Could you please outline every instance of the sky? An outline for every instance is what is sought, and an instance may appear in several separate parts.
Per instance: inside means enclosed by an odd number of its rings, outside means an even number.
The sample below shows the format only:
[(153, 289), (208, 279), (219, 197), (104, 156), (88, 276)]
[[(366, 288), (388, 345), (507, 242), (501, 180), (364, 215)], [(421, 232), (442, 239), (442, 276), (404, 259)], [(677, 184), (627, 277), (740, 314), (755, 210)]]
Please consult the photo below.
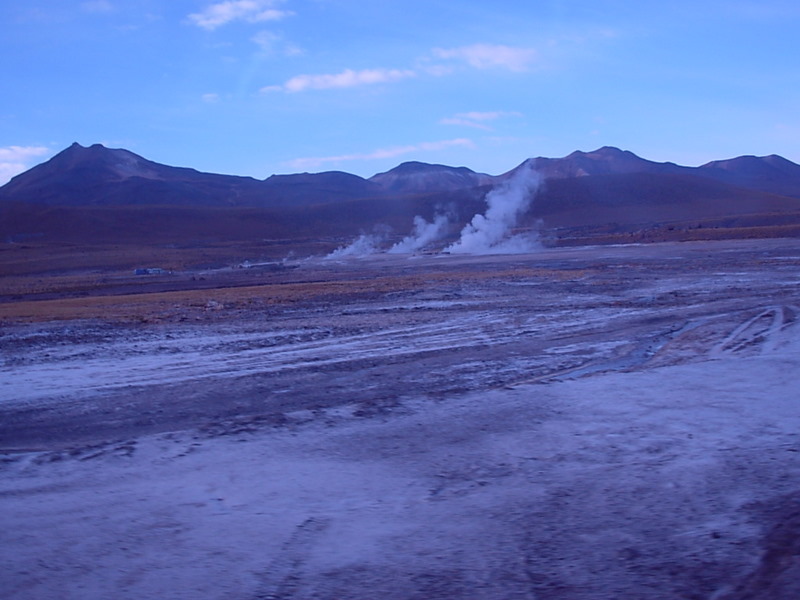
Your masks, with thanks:
[(608, 145), (631, 151), (644, 158), (693, 166), (734, 156), (778, 154), (800, 163), (800, 4), (793, 0), (705, 0), (658, 2), (627, 0), (382, 0), (30, 0), (0, 2), (0, 184), (76, 142), (126, 149), (160, 163), (212, 172), (265, 178), (273, 174), (340, 170), (367, 177), (411, 160), (459, 166), (494, 175), (507, 172), (531, 156), (559, 157)]

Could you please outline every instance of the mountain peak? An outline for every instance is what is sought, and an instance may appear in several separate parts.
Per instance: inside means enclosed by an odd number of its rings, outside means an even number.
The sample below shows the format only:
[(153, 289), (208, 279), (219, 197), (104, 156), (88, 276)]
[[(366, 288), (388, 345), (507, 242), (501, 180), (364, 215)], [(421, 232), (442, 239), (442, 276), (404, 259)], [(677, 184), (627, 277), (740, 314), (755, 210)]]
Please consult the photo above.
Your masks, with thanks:
[(640, 158), (633, 153), (634, 152), (625, 151), (613, 146), (603, 146), (595, 150), (588, 152), (576, 151), (570, 154), (567, 158), (574, 156), (584, 156), (610, 158), (624, 156), (629, 157), (633, 157)]
[(75, 142), (49, 160), (15, 177), (0, 189), (0, 200), (55, 205), (107, 205), (116, 204), (254, 206), (304, 206), (359, 198), (446, 193), (478, 188), (502, 181), (520, 168), (534, 168), (543, 179), (564, 179), (599, 176), (611, 181), (633, 174), (694, 176), (756, 190), (800, 198), (800, 166), (778, 155), (746, 156), (709, 163), (700, 167), (688, 167), (646, 160), (629, 151), (612, 146), (603, 146), (588, 152), (576, 151), (562, 158), (530, 158), (509, 173), (496, 177), (459, 167), (413, 161), (407, 161), (390, 170), (365, 179), (348, 173), (336, 171), (313, 174), (275, 175), (261, 182), (252, 178), (202, 173), (190, 168), (173, 167), (153, 162), (125, 149), (112, 149), (98, 143), (87, 146)]
[(603, 146), (594, 151), (594, 153), (604, 153), (627, 154), (634, 154), (628, 150), (624, 151), (617, 147), (613, 146)]
[(669, 163), (655, 163), (641, 158), (632, 152), (622, 150), (613, 146), (604, 146), (589, 152), (575, 151), (564, 157), (555, 159), (542, 157), (527, 160), (511, 172), (513, 172), (525, 165), (530, 165), (546, 178), (567, 178), (611, 174), (619, 174), (639, 172), (670, 171), (681, 168)]
[(466, 167), (454, 167), (438, 164), (433, 164), (415, 161), (407, 161), (386, 172), (376, 174), (368, 180), (375, 183), (386, 190), (394, 192), (411, 193), (417, 193), (453, 190), (479, 186), (489, 183), (492, 178), (488, 175), (477, 173)]
[(712, 161), (697, 168), (700, 173), (734, 185), (763, 190), (789, 196), (800, 197), (800, 166), (776, 154), (764, 156), (745, 155), (729, 159)]
[[(465, 167), (453, 167), (445, 165), (432, 163), (428, 163), (417, 161), (407, 161), (400, 164), (386, 173), (404, 173), (415, 172), (448, 171), (471, 172), (475, 172)], [(375, 176), (386, 174), (384, 172)]]
[(782, 169), (785, 168), (797, 168), (798, 165), (777, 154), (771, 154), (766, 156), (744, 155), (729, 159), (717, 160), (706, 163), (700, 168), (720, 168), (724, 169), (741, 168), (746, 166), (752, 168), (758, 168), (773, 167)]
[(109, 177), (123, 179), (134, 177), (141, 177), (147, 179), (158, 179), (159, 165), (125, 149), (111, 149), (99, 143), (86, 147), (76, 142), (52, 158), (46, 165), (59, 170), (70, 169), (90, 170), (103, 173)]
[(100, 143), (95, 143), (88, 146), (84, 146), (78, 142), (74, 142), (59, 154), (83, 154), (83, 155), (108, 153), (125, 152), (130, 152), (123, 149), (110, 149)]
[(576, 159), (583, 158), (591, 160), (595, 160), (610, 161), (614, 160), (621, 161), (632, 161), (651, 162), (643, 159), (634, 153), (628, 150), (623, 150), (613, 146), (604, 146), (589, 152), (576, 151), (564, 158), (567, 159)]

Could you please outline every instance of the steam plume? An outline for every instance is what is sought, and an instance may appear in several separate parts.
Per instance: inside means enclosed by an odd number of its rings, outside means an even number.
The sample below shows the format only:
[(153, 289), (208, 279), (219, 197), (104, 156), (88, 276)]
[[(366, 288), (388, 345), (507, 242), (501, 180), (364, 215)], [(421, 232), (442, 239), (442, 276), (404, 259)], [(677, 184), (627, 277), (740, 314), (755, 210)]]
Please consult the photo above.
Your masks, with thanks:
[(446, 248), (445, 252), (456, 253), (479, 254), (522, 253), (532, 251), (538, 248), (538, 240), (536, 234), (511, 236), (511, 232), (518, 219), (529, 207), (537, 191), (540, 180), (539, 174), (526, 164), (507, 181), (486, 195), (487, 209), (484, 214), (476, 214), (471, 221), (462, 229), (460, 239)]
[(449, 220), (447, 216), (441, 214), (436, 216), (432, 222), (429, 222), (424, 218), (418, 215), (414, 217), (414, 228), (411, 234), (390, 248), (387, 253), (400, 254), (411, 253), (421, 249), (443, 236), (449, 224)]
[(328, 259), (335, 259), (349, 257), (361, 257), (373, 254), (379, 251), (379, 247), (382, 240), (382, 236), (375, 234), (362, 234), (348, 245), (339, 247), (323, 258)]

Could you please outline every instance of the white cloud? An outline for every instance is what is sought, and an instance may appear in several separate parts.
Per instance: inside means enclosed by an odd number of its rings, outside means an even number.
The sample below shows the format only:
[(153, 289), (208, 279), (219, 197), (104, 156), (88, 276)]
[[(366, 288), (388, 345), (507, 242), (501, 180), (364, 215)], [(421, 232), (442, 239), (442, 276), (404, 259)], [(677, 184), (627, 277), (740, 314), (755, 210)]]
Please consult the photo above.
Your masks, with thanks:
[(0, 147), (0, 185), (5, 184), (14, 176), (25, 171), (32, 166), (33, 159), (49, 154), (51, 152), (49, 148), (41, 146), (10, 146), (6, 147)]
[(460, 113), (456, 116), (477, 121), (489, 121), (509, 116), (514, 117), (523, 116), (518, 111), (491, 111), (487, 112), (471, 111), (473, 112)]
[(287, 162), (286, 165), (296, 169), (317, 168), (328, 163), (335, 163), (359, 160), (375, 160), (393, 158), (410, 153), (423, 151), (430, 152), (440, 151), (452, 147), (463, 147), (474, 148), (475, 144), (466, 137), (432, 142), (422, 142), (417, 144), (391, 147), (377, 150), (367, 153), (359, 153), (325, 157), (298, 158)]
[(460, 117), (457, 116), (455, 117), (444, 118), (440, 120), (440, 124), (462, 126), (466, 126), (487, 131), (492, 131), (493, 128), (485, 124)]
[(220, 98), (219, 94), (215, 93), (207, 93), (202, 95), (203, 102), (211, 104), (219, 102)]
[(280, 20), (295, 13), (277, 8), (284, 0), (228, 0), (210, 5), (202, 12), (190, 14), (188, 18), (193, 23), (198, 26), (209, 30), (213, 30), (232, 21), (243, 20), (251, 23)]
[(514, 111), (490, 111), (486, 112), (472, 111), (471, 112), (459, 113), (451, 117), (445, 118), (440, 121), (440, 124), (450, 125), (465, 126), (488, 131), (493, 131), (492, 127), (486, 124), (486, 122), (496, 120), (505, 117), (517, 117), (522, 116), (521, 113)]
[(433, 55), (440, 59), (464, 61), (472, 67), (480, 69), (501, 68), (519, 72), (528, 70), (539, 58), (538, 50), (532, 48), (514, 47), (503, 45), (481, 44), (472, 45), (449, 49), (439, 48), (433, 49)]
[(307, 90), (316, 90), (351, 87), (396, 81), (405, 78), (413, 77), (417, 74), (413, 70), (390, 69), (377, 68), (357, 71), (350, 69), (334, 74), (299, 75), (290, 79), (280, 86), (268, 86), (260, 90), (266, 92), (280, 90), (288, 92), (299, 92)]
[[(455, 71), (451, 65), (437, 65), (425, 64), (428, 60), (423, 60), (413, 69), (389, 69), (383, 68), (356, 70), (347, 69), (339, 73), (327, 74), (302, 74), (291, 78), (282, 84), (262, 87), (261, 92), (285, 91), (292, 92), (353, 87), (363, 85), (391, 82), (416, 76), (421, 73), (437, 77), (447, 76)], [(484, 44), (449, 49), (435, 48), (432, 53), (439, 59), (460, 60), (480, 69), (501, 68), (516, 71), (525, 71), (540, 58), (536, 49)], [(279, 38), (270, 32), (262, 32), (251, 39), (266, 51), (270, 51)], [(483, 120), (472, 117), (472, 121)]]

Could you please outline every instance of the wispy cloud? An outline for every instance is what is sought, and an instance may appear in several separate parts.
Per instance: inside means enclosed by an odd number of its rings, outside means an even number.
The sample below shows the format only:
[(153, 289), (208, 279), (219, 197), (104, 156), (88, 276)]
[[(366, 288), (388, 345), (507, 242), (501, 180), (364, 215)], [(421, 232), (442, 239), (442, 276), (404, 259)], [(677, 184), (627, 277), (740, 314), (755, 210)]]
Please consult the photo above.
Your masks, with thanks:
[(82, 2), (80, 6), (83, 11), (91, 13), (105, 13), (112, 12), (115, 8), (109, 0), (90, 0), (88, 1)]
[(272, 55), (278, 53), (287, 56), (298, 56), (303, 54), (303, 50), (296, 45), (287, 43), (284, 41), (283, 37), (270, 31), (264, 31), (259, 32), (249, 39), (258, 46), (263, 55)]
[(277, 7), (283, 4), (283, 0), (229, 0), (209, 5), (204, 11), (188, 15), (189, 21), (202, 28), (212, 30), (231, 22), (241, 20), (252, 23), (280, 20), (295, 13), (291, 11), (283, 10)]
[(0, 185), (4, 184), (14, 176), (27, 170), (31, 165), (34, 159), (48, 154), (51, 152), (49, 148), (41, 146), (10, 146), (6, 147), (0, 147)]
[(273, 91), (300, 92), (308, 90), (319, 90), (341, 88), (347, 88), (366, 85), (391, 82), (415, 76), (415, 71), (404, 69), (392, 69), (379, 68), (375, 69), (354, 70), (348, 69), (336, 74), (304, 74), (293, 77), (281, 85), (264, 87), (261, 91), (266, 92)]
[[(275, 91), (296, 92), (353, 87), (372, 84), (392, 82), (422, 75), (442, 77), (452, 74), (456, 70), (452, 64), (430, 64), (431, 58), (419, 60), (415, 68), (399, 69), (378, 68), (358, 70), (346, 69), (338, 73), (320, 74), (303, 74), (292, 77), (282, 84), (262, 87), (261, 92), (271, 92)], [(526, 71), (539, 60), (539, 54), (535, 49), (485, 44), (476, 44), (449, 49), (437, 48), (432, 49), (432, 56), (439, 60), (462, 61), (475, 68), (482, 69), (496, 68), (517, 71)], [(251, 39), (265, 51), (270, 51), (279, 37), (269, 32), (262, 32)], [(478, 121), (488, 120), (485, 115), (481, 118), (473, 116), (467, 118), (474, 127)]]
[(280, 40), (280, 36), (270, 31), (261, 31), (250, 38), (252, 42), (259, 46), (261, 50), (267, 53), (273, 53), (275, 46)]
[(471, 111), (473, 112), (458, 113), (454, 116), (441, 119), (439, 124), (465, 126), (488, 131), (492, 131), (495, 129), (486, 123), (505, 117), (517, 117), (522, 116), (521, 113), (514, 111), (493, 111), (487, 112)]
[(473, 121), (459, 117), (450, 117), (448, 118), (444, 118), (440, 120), (440, 124), (449, 125), (461, 126), (465, 126), (477, 129), (488, 131), (493, 131), (493, 128), (485, 124), (479, 122)]
[(437, 59), (463, 61), (474, 68), (485, 69), (500, 68), (519, 72), (529, 70), (539, 58), (538, 50), (532, 48), (487, 44), (474, 44), (455, 48), (433, 48), (433, 54)]
[(360, 153), (323, 157), (298, 158), (287, 162), (287, 166), (297, 169), (317, 168), (326, 164), (361, 160), (366, 161), (392, 158), (416, 152), (434, 152), (453, 147), (463, 147), (474, 148), (475, 144), (470, 139), (464, 138), (453, 139), (431, 142), (423, 142), (411, 145), (397, 146), (375, 150), (368, 153)]

